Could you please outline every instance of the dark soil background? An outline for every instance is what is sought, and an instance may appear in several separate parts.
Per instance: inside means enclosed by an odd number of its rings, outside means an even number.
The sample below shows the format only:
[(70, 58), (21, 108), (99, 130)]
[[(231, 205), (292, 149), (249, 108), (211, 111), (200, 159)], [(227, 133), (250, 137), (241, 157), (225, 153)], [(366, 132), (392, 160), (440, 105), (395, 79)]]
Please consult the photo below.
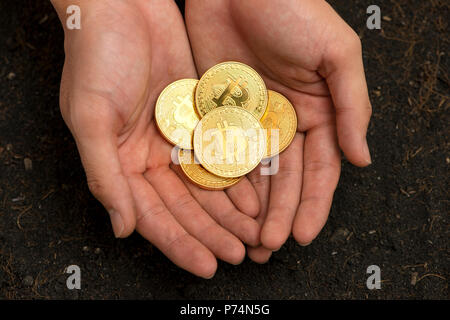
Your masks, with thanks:
[[(363, 42), (365, 67), (374, 112), (368, 135), (374, 163), (366, 169), (356, 168), (344, 160), (342, 174), (327, 225), (317, 239), (308, 247), (300, 247), (292, 239), (263, 266), (246, 259), (239, 267), (220, 263), (218, 272), (212, 280), (202, 280), (179, 269), (136, 233), (124, 241), (114, 239), (107, 213), (89, 193), (75, 144), (59, 113), (58, 101), (59, 81), (64, 58), (62, 29), (49, 1), (23, 0), (0, 0), (0, 298), (7, 299), (113, 299), (120, 298), (143, 299), (313, 299), (381, 299), (390, 298), (413, 299), (448, 299), (449, 261), (449, 102), (449, 2), (442, 0), (415, 1), (397, 0), (378, 0), (382, 16), (382, 30), (368, 30), (366, 9), (373, 1), (333, 1), (333, 6), (359, 34)], [(64, 269), (71, 264), (79, 265), (82, 273), (82, 290), (67, 290)], [(368, 290), (366, 268), (374, 264), (381, 268), (382, 290)]]

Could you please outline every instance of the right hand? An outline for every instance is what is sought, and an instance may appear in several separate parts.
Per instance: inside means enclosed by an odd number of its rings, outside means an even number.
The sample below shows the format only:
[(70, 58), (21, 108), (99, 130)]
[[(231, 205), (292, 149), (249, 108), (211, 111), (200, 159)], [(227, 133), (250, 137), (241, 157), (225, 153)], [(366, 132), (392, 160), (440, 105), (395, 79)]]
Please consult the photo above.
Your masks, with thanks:
[[(178, 176), (171, 164), (171, 147), (158, 132), (154, 119), (154, 105), (159, 94), (166, 85), (181, 78), (197, 78), (184, 23), (177, 7), (172, 1), (163, 0), (143, 1), (79, 1), (82, 17), (81, 30), (65, 30), (65, 51), (66, 55), (61, 84), (60, 102), (62, 115), (74, 137), (85, 169), (90, 190), (109, 212), (116, 237), (126, 237), (135, 229), (158, 248), (177, 265), (201, 277), (208, 278), (214, 276), (217, 266), (216, 257), (233, 264), (240, 263), (245, 256), (245, 248), (239, 239), (253, 246), (259, 243), (259, 226), (251, 216), (258, 213), (258, 200), (255, 190), (246, 178), (226, 193), (201, 190)], [(61, 0), (53, 2), (63, 22), (65, 20), (65, 7), (61, 7)]]
[(278, 250), (292, 233), (299, 244), (306, 245), (315, 239), (325, 224), (331, 207), (334, 192), (340, 176), (341, 149), (349, 161), (358, 166), (366, 166), (371, 163), (366, 137), (366, 133), (371, 113), (371, 108), (362, 60), (361, 43), (357, 35), (339, 16), (326, 1), (312, 0), (191, 0), (186, 2), (186, 23), (197, 69), (201, 73), (219, 62), (230, 60), (241, 61), (255, 68), (263, 78), (268, 88), (284, 94), (292, 103), (296, 111), (298, 121), (297, 132), (291, 144), (279, 157), (279, 169), (276, 175), (261, 176), (259, 170), (252, 171), (249, 176), (260, 196), (260, 213), (257, 219), (262, 224), (261, 237), (262, 246), (248, 249), (250, 258), (258, 262), (268, 261), (272, 251)]

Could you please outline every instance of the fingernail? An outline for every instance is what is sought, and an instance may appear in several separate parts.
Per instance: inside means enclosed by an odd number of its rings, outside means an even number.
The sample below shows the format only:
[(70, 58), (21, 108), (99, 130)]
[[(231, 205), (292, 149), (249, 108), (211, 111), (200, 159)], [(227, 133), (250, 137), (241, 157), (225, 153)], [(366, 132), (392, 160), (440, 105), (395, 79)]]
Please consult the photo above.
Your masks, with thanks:
[(310, 245), (312, 242), (313, 241), (306, 243), (299, 243), (299, 245), (304, 247)]
[(116, 238), (119, 238), (122, 234), (124, 227), (123, 221), (120, 215), (116, 210), (112, 209), (108, 211), (110, 212), (109, 213), (114, 234)]
[(372, 163), (371, 158), (371, 157), (369, 149), (367, 142), (368, 141), (364, 139), (363, 148), (363, 152), (365, 160), (365, 161), (367, 164), (368, 165)]

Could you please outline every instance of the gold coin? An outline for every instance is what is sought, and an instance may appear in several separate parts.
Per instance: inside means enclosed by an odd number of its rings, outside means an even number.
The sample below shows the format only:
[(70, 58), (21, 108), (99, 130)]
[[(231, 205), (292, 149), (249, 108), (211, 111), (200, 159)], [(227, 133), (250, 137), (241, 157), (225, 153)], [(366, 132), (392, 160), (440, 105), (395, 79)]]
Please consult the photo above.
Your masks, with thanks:
[(230, 187), (240, 181), (242, 177), (238, 178), (225, 178), (217, 176), (211, 173), (206, 170), (197, 162), (195, 162), (194, 152), (190, 150), (179, 149), (178, 154), (178, 159), (182, 170), (189, 179), (191, 181), (195, 184), (204, 189), (211, 190), (222, 190), (225, 188)]
[(194, 129), (199, 121), (199, 117), (195, 111), (194, 102), (194, 93), (198, 80), (194, 79), (181, 79), (170, 84), (162, 91), (156, 103), (155, 112), (156, 123), (163, 136), (171, 143), (185, 149), (192, 149), (192, 138)]
[(280, 153), (288, 147), (294, 138), (297, 128), (297, 116), (294, 108), (287, 98), (281, 94), (271, 90), (268, 90), (268, 105), (266, 113), (260, 121), (263, 128), (267, 130), (267, 149), (265, 157), (272, 157)]
[(258, 119), (262, 118), (267, 106), (267, 91), (264, 81), (256, 71), (247, 65), (237, 62), (224, 62), (214, 66), (205, 72), (199, 81), (195, 95), (195, 100), (197, 111), (202, 117), (215, 108), (222, 106), (233, 106), (241, 107), (249, 111)]
[(260, 123), (250, 112), (245, 109), (225, 106), (216, 108), (205, 115), (200, 121), (194, 131), (194, 150), (197, 158), (206, 170), (216, 175), (223, 177), (239, 177), (246, 174), (255, 168), (266, 153), (266, 145), (265, 132)]

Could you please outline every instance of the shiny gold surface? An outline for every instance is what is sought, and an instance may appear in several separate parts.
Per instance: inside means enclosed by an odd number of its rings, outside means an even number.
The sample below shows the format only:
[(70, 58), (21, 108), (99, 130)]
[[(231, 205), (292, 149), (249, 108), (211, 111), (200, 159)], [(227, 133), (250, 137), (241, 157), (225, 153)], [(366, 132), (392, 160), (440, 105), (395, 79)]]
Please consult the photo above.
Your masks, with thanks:
[(195, 163), (194, 151), (179, 149), (178, 154), (178, 159), (182, 170), (191, 182), (204, 189), (211, 190), (222, 190), (235, 184), (241, 180), (241, 178), (226, 178), (217, 176), (209, 172), (202, 167), (199, 163)]
[(255, 70), (244, 64), (237, 62), (224, 62), (214, 66), (205, 72), (199, 81), (195, 95), (195, 100), (197, 111), (202, 117), (209, 112), (214, 109), (221, 106), (230, 106), (241, 107), (252, 113), (259, 120), (265, 112), (267, 105), (267, 92), (265, 84), (263, 80)]
[(198, 80), (194, 79), (181, 79), (170, 84), (162, 91), (156, 103), (155, 112), (155, 116), (158, 127), (163, 136), (171, 143), (185, 149), (192, 149), (192, 138), (194, 129), (198, 122), (199, 118), (195, 110), (194, 103), (194, 93)]
[(272, 90), (268, 90), (268, 105), (266, 113), (260, 121), (263, 128), (267, 130), (267, 149), (265, 157), (271, 157), (280, 153), (288, 147), (294, 138), (297, 128), (297, 118), (295, 110), (289, 100), (281, 94)]
[(239, 177), (246, 174), (255, 168), (266, 153), (266, 144), (265, 133), (259, 121), (247, 110), (240, 108), (224, 106), (216, 108), (205, 115), (200, 121), (194, 131), (194, 150), (197, 158), (206, 170), (216, 175), (223, 177)]

